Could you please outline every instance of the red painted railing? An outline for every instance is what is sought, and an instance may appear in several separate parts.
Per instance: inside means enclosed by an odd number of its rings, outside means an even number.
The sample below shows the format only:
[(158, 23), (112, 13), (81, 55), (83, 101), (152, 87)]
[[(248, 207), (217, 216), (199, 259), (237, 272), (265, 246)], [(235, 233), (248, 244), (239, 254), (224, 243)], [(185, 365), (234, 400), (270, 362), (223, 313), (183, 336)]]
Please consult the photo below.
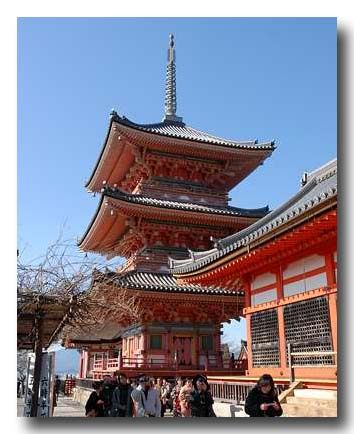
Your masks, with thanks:
[(142, 357), (123, 357), (118, 358), (95, 360), (92, 372), (95, 374), (101, 375), (105, 373), (110, 374), (118, 370), (130, 370), (134, 369), (145, 370), (155, 370), (160, 371), (167, 370), (172, 372), (175, 371), (204, 371), (206, 372), (210, 370), (221, 373), (226, 372), (230, 373), (231, 370), (234, 375), (243, 375), (245, 371), (244, 366), (237, 366), (225, 368), (215, 366), (214, 364), (200, 365), (182, 365), (172, 362), (168, 362), (157, 360), (152, 360), (144, 361)]

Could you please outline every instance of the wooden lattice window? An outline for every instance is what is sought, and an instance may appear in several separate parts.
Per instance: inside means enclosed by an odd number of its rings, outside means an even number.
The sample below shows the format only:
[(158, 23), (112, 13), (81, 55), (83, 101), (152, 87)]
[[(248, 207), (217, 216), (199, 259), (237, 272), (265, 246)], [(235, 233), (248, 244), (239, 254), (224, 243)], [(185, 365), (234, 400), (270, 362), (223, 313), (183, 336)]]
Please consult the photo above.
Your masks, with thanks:
[(207, 351), (213, 350), (213, 339), (212, 335), (203, 335), (202, 337), (201, 335), (202, 341), (202, 350)]
[(333, 351), (332, 337), (331, 332), (329, 314), (329, 309), (327, 297), (319, 297), (312, 299), (292, 304), (285, 306), (284, 311), (285, 335), (287, 344), (290, 343), (292, 347), (292, 352), (309, 353), (309, 355), (293, 356), (292, 362), (294, 366), (329, 365), (333, 365), (335, 360), (333, 355), (313, 355), (314, 352), (329, 352)]
[(150, 335), (150, 348), (153, 349), (162, 349), (162, 335)]
[(251, 315), (251, 329), (252, 353), (253, 367), (278, 367), (280, 363), (279, 345), (278, 322), (278, 317), (276, 308), (269, 310), (258, 312)]

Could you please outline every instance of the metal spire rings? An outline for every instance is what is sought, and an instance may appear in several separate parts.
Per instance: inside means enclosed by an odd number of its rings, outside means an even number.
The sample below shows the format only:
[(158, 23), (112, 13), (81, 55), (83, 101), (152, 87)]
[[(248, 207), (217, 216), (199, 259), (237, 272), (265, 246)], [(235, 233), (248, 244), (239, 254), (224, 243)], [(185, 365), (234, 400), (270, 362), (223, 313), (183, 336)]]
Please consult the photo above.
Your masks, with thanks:
[(177, 104), (176, 89), (176, 72), (175, 59), (174, 38), (173, 34), (169, 34), (169, 38), (168, 59), (166, 77), (165, 103), (165, 116), (164, 121), (169, 121), (182, 122), (182, 118), (177, 116), (176, 115)]

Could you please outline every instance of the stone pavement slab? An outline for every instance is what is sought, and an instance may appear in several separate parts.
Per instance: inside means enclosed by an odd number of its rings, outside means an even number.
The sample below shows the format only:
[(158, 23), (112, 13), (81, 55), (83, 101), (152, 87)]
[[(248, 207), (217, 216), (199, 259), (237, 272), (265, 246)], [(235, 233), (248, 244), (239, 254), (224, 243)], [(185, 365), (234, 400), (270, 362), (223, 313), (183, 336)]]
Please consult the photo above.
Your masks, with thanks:
[(54, 412), (53, 417), (85, 417), (85, 410), (84, 406), (79, 403), (80, 402), (75, 401), (71, 398), (67, 397), (59, 397), (58, 402), (56, 407), (54, 407)]

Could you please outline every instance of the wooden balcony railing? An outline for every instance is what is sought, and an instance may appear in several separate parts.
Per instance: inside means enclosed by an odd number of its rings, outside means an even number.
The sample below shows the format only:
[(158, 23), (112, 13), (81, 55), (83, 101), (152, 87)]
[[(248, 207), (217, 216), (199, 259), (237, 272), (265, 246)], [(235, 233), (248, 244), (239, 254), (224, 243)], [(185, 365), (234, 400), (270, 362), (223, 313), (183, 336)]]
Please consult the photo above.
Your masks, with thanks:
[[(249, 381), (241, 382), (213, 381), (209, 381), (213, 398), (218, 401), (234, 403), (239, 404), (244, 404), (245, 401), (249, 392), (257, 383), (247, 382)], [(275, 386), (279, 394), (289, 386), (284, 384), (280, 384)]]
[(191, 365), (179, 364), (157, 360), (152, 360), (144, 361), (142, 357), (120, 357), (122, 358), (117, 358), (96, 360), (93, 365), (93, 372), (103, 372), (103, 371), (112, 373), (117, 370), (136, 368), (142, 369), (167, 370), (199, 370), (206, 371), (210, 370), (223, 372), (232, 370), (235, 375), (242, 375), (245, 370), (245, 365), (240, 365), (226, 368), (218, 367), (214, 364), (209, 363), (207, 366), (203, 365)]

